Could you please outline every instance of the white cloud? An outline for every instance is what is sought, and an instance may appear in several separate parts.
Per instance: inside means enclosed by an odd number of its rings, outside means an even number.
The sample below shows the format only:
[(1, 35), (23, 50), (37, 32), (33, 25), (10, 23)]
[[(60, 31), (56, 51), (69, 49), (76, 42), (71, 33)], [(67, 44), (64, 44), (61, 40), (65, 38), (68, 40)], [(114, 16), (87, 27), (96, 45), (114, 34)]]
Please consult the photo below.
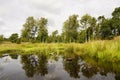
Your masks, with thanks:
[(48, 28), (50, 33), (58, 28), (61, 33), (63, 23), (68, 17), (69, 16), (73, 14), (77, 14), (81, 16), (87, 13), (91, 14), (93, 16), (98, 17), (100, 15), (105, 15), (106, 17), (110, 17), (112, 12), (113, 11), (115, 7), (119, 7), (120, 3), (119, 4), (119, 0), (45, 0), (47, 1), (43, 0), (0, 0), (0, 34), (4, 34), (7, 37), (12, 33), (16, 32), (20, 33), (21, 28), (22, 30), (22, 25), (24, 24), (25, 20), (28, 16), (35, 16), (33, 17), (38, 18), (43, 17), (48, 18)]
[(0, 25), (4, 25), (5, 24), (3, 20), (2, 19), (1, 17), (0, 20)]

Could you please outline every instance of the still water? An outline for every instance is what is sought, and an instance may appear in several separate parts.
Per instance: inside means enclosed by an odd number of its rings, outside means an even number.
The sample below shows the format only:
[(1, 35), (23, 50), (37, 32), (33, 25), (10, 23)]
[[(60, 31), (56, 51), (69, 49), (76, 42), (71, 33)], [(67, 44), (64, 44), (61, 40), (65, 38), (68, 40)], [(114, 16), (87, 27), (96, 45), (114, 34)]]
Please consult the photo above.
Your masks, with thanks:
[(120, 80), (120, 63), (110, 63), (102, 61), (102, 62), (97, 60), (87, 59), (85, 59), (85, 60), (80, 57), (76, 56), (72, 57), (72, 58), (61, 55), (46, 55), (43, 54), (39, 55), (5, 55), (1, 57), (0, 58), (0, 80)]

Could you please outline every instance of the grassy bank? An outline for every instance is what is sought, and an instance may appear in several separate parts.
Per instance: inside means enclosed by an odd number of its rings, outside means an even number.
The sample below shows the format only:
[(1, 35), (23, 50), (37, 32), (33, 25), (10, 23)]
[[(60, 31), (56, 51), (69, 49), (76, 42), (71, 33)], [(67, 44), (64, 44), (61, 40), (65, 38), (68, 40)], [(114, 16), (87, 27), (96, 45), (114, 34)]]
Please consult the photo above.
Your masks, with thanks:
[(48, 53), (46, 54), (53, 53), (53, 54), (60, 53), (68, 53), (66, 54), (70, 55), (74, 53), (81, 56), (81, 57), (86, 58), (93, 58), (97, 60), (99, 59), (100, 60), (114, 62), (120, 61), (120, 37), (116, 37), (115, 39), (111, 40), (107, 40), (101, 41), (103, 40), (89, 42), (87, 43), (82, 44), (76, 43), (71, 43), (67, 44), (63, 43), (36, 43), (32, 44), (34, 43), (30, 43), (14, 44), (9, 42), (5, 42), (2, 44), (0, 44), (0, 51), (1, 55), (3, 53), (16, 53), (25, 54), (29, 54), (33, 53), (31, 54)]
[(116, 62), (120, 61), (120, 37), (117, 37), (112, 40), (97, 41), (93, 41), (93, 42), (86, 43), (79, 47), (79, 52), (78, 50), (79, 53), (78, 54), (87, 58), (89, 57), (94, 58), (97, 60), (99, 59), (100, 60), (105, 61)]

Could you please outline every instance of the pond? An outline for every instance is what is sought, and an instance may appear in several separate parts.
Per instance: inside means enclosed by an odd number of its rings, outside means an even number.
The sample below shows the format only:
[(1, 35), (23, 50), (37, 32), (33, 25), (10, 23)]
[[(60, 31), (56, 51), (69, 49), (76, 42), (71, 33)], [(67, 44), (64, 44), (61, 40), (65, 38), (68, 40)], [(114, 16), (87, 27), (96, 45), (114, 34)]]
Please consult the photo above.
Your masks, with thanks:
[(112, 63), (101, 61), (90, 59), (84, 59), (80, 57), (75, 55), (71, 57), (70, 57), (63, 55), (47, 55), (43, 54), (35, 55), (31, 54), (27, 55), (8, 54), (10, 55), (4, 54), (0, 59), (0, 80), (120, 80), (120, 63)]

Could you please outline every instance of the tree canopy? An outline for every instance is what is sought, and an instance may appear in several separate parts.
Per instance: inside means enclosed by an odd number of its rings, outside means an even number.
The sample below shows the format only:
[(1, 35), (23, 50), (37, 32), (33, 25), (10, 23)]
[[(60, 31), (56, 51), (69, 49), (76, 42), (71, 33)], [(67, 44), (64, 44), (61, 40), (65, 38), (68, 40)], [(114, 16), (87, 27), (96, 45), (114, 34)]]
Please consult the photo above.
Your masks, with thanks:
[[(17, 33), (13, 33), (10, 37), (9, 40), (12, 42), (20, 41), (27, 42), (43, 42), (41, 43), (49, 42), (47, 43), (54, 42), (63, 42), (67, 43), (76, 42), (81, 42), (79, 43), (87, 42), (92, 40), (96, 40), (100, 39), (104, 40), (105, 39), (111, 39), (116, 36), (119, 36), (120, 34), (120, 7), (118, 7), (111, 13), (112, 17), (110, 18), (105, 18), (104, 15), (102, 15), (97, 18), (94, 17), (89, 14), (87, 14), (83, 15), (80, 19), (79, 15), (75, 14), (69, 16), (67, 20), (64, 21), (62, 28), (62, 32), (63, 33), (59, 34), (58, 30), (54, 30), (51, 34), (50, 36), (48, 33), (48, 29), (47, 25), (48, 23), (48, 19), (43, 17), (35, 19), (33, 16), (28, 17), (23, 25), (23, 29), (21, 31), (21, 35), (19, 39)], [(4, 40), (3, 37), (3, 35), (0, 35), (0, 42)]]

